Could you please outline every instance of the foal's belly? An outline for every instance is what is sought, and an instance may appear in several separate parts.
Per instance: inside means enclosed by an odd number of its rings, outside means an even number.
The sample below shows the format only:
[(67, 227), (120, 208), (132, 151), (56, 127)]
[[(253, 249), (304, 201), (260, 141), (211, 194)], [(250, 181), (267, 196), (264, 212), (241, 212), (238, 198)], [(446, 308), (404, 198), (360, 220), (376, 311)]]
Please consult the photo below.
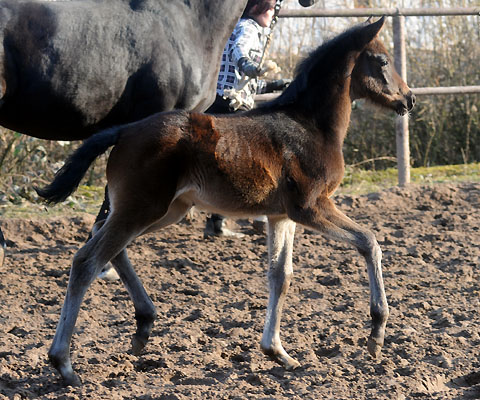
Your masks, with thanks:
[(206, 212), (219, 214), (235, 218), (242, 218), (270, 214), (282, 214), (283, 211), (277, 201), (261, 202), (257, 202), (247, 201), (240, 195), (229, 188), (213, 190), (202, 190), (190, 188), (186, 190), (177, 191), (176, 199), (184, 203)]

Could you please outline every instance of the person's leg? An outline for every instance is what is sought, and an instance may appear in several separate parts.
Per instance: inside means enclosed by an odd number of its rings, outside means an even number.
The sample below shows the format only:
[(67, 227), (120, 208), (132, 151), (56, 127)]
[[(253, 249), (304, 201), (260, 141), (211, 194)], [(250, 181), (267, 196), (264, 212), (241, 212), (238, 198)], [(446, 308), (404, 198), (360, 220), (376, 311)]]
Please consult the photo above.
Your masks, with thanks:
[(252, 224), (254, 230), (259, 234), (265, 234), (267, 230), (266, 231), (267, 225), (267, 217), (265, 216), (258, 216), (260, 217), (255, 217)]
[(206, 225), (204, 231), (204, 237), (215, 236), (219, 236), (239, 238), (244, 237), (244, 234), (232, 231), (226, 227), (226, 218), (218, 214), (212, 214), (206, 221)]

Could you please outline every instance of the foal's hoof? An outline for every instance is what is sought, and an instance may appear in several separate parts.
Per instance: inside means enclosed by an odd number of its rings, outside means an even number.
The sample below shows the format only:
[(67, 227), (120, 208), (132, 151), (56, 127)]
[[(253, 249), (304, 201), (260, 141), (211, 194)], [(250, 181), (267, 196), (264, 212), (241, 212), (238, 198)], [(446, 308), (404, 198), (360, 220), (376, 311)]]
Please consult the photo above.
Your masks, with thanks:
[(282, 351), (276, 351), (272, 349), (266, 349), (262, 348), (263, 353), (270, 357), (271, 359), (279, 364), (284, 368), (287, 370), (293, 370), (299, 367), (300, 363), (296, 360), (288, 355), (284, 350)]
[(369, 337), (368, 339), (367, 346), (368, 351), (370, 355), (374, 358), (378, 358), (381, 352), (381, 351), (383, 344), (383, 340), (381, 344), (375, 339), (373, 337)]
[(288, 358), (283, 358), (280, 360), (276, 362), (278, 362), (287, 370), (293, 370), (299, 367), (300, 367), (300, 363), (296, 360), (292, 358), (289, 356), (286, 357)]
[(64, 361), (60, 361), (64, 358), (57, 357), (50, 354), (48, 356), (51, 364), (60, 374), (63, 380), (63, 384), (66, 386), (71, 386), (76, 387), (81, 386), (82, 382), (76, 373), (72, 369), (70, 360)]
[(72, 375), (67, 377), (64, 377), (63, 380), (65, 386), (79, 387), (83, 384), (82, 383), (79, 377), (75, 374)]
[(140, 356), (147, 343), (148, 339), (149, 338), (143, 338), (136, 336), (138, 335), (133, 335), (131, 343), (132, 347), (132, 353), (136, 356)]

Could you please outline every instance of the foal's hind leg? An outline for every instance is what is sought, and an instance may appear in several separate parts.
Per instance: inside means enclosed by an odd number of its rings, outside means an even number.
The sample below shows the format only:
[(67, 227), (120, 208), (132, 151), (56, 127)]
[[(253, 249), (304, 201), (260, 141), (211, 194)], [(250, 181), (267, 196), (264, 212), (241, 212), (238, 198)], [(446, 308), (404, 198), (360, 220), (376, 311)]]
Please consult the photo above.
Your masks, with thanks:
[(355, 246), (366, 261), (370, 288), (370, 312), (372, 319), (372, 330), (368, 340), (368, 351), (374, 357), (378, 357), (384, 342), (385, 329), (389, 312), (384, 287), (381, 264), (381, 250), (373, 233), (367, 229), (361, 227), (351, 220), (338, 210), (330, 199), (326, 198), (320, 198), (313, 210), (311, 209), (304, 213), (298, 210), (292, 218), (298, 222), (311, 227), (335, 239), (348, 242)]
[(5, 255), (6, 243), (2, 231), (0, 227), (0, 269), (3, 265)]
[(269, 299), (263, 333), (261, 341), (261, 348), (263, 352), (271, 357), (277, 362), (287, 369), (294, 369), (300, 365), (296, 360), (289, 356), (282, 346), (280, 336), (280, 327), (281, 315), (283, 306), (293, 273), (292, 262), (293, 241), (296, 223), (287, 218), (275, 218), (269, 217), (268, 226), (268, 246), (269, 268), (268, 272), (269, 288)]
[(139, 355), (141, 351), (145, 346), (151, 333), (156, 315), (155, 307), (144, 288), (139, 278), (135, 272), (128, 257), (125, 249), (111, 261), (120, 278), (126, 287), (134, 304), (135, 312), (135, 317), (137, 324), (137, 328), (132, 340), (132, 351), (135, 355)]
[[(108, 186), (105, 187), (104, 199), (99, 212), (96, 218), (90, 234), (87, 240), (89, 240), (100, 228), (105, 222), (110, 212), (110, 202), (108, 192)], [(119, 278), (118, 274), (114, 268), (112, 268), (112, 265), (109, 261), (101, 270), (98, 277), (105, 280), (110, 281), (118, 280)]]
[[(134, 270), (128, 257), (126, 249), (124, 249), (112, 260), (102, 267), (99, 277), (108, 280), (117, 279), (121, 279), (125, 286), (134, 304), (135, 310), (135, 316), (137, 323), (137, 330), (132, 340), (132, 350), (135, 355), (139, 355), (141, 351), (147, 342), (156, 316), (156, 311), (154, 306), (144, 288), (139, 278)], [(100, 220), (95, 223), (92, 229), (92, 235), (95, 235), (104, 224), (106, 220)]]
[[(135, 312), (135, 317), (137, 324), (137, 329), (132, 339), (132, 351), (135, 355), (139, 355), (146, 344), (150, 335), (156, 315), (156, 311), (154, 306), (132, 266), (128, 258), (125, 248), (121, 253), (114, 258), (111, 262), (127, 289), (134, 304)], [(146, 229), (145, 233), (155, 231), (181, 220), (186, 214), (191, 206), (176, 200), (170, 206), (165, 216)]]
[(70, 342), (79, 311), (84, 295), (102, 267), (111, 259), (121, 252), (132, 239), (139, 233), (125, 228), (124, 224), (115, 223), (114, 218), (110, 218), (94, 237), (76, 253), (72, 266), (66, 296), (53, 342), (48, 354), (51, 362), (60, 373), (67, 385), (80, 385), (80, 380), (72, 369), (70, 355)]

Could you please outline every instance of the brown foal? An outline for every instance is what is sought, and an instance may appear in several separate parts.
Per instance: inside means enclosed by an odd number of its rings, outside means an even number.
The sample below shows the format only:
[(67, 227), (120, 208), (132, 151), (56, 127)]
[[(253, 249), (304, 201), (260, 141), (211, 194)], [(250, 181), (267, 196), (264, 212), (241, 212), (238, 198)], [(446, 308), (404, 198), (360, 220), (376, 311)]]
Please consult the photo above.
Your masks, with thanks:
[(51, 202), (61, 201), (74, 191), (93, 160), (111, 146), (115, 145), (108, 160), (107, 175), (112, 212), (90, 241), (79, 250), (74, 258), (66, 297), (49, 356), (67, 384), (79, 384), (80, 380), (71, 368), (70, 341), (84, 294), (103, 266), (111, 260), (134, 302), (137, 327), (132, 342), (134, 352), (138, 354), (146, 344), (156, 316), (155, 309), (128, 259), (125, 249), (135, 238), (181, 220), (192, 206), (211, 212), (234, 217), (268, 215), (269, 298), (261, 344), (262, 350), (287, 369), (293, 369), (300, 364), (283, 349), (280, 338), (280, 322), (282, 309), (292, 276), (292, 255), (295, 224), (300, 224), (355, 246), (366, 260), (370, 285), (370, 306), (372, 330), (368, 340), (368, 352), (376, 358), (383, 344), (388, 311), (381, 270), (381, 251), (373, 233), (355, 223), (338, 210), (331, 199), (344, 174), (342, 146), (350, 120), (351, 102), (360, 97), (403, 115), (413, 108), (415, 97), (396, 72), (384, 46), (377, 36), (384, 23), (383, 18), (374, 23), (366, 23), (354, 27), (321, 46), (298, 66), (296, 79), (278, 99), (249, 112), (233, 115), (210, 115), (177, 111), (157, 114), (140, 121), (102, 131), (90, 138), (72, 155), (51, 184), (38, 192)]

